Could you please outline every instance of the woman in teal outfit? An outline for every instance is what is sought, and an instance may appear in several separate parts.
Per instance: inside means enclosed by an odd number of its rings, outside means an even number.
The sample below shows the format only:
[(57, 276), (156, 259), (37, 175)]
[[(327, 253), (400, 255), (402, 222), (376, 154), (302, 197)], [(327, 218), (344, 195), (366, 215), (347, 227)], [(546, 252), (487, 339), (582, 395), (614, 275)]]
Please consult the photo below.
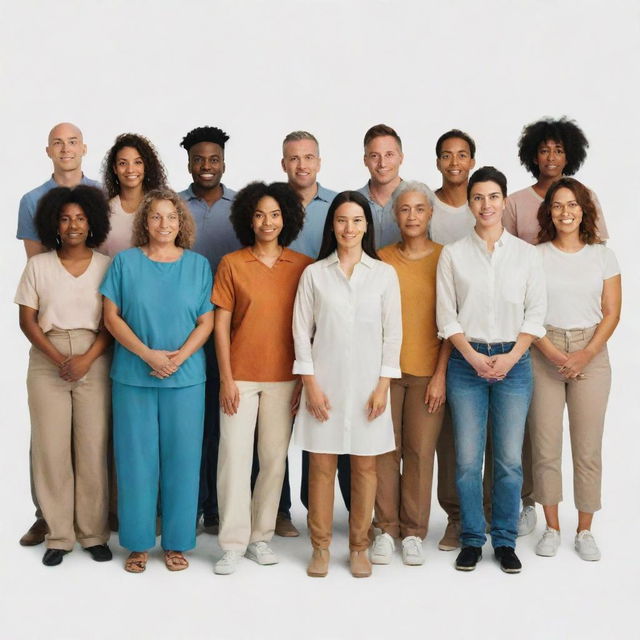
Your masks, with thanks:
[(127, 571), (138, 573), (146, 569), (147, 551), (155, 545), (156, 509), (159, 489), (162, 515), (162, 543), (167, 569), (177, 571), (188, 567), (183, 552), (194, 547), (204, 409), (205, 360), (202, 347), (213, 329), (213, 314), (211, 302), (212, 274), (207, 260), (189, 249), (194, 239), (194, 223), (187, 206), (172, 190), (160, 189), (147, 193), (136, 215), (133, 229), (134, 247), (116, 255), (100, 289), (104, 297), (104, 323), (117, 341), (111, 374), (113, 397), (114, 443), (119, 494), (120, 544), (131, 551), (124, 566)]

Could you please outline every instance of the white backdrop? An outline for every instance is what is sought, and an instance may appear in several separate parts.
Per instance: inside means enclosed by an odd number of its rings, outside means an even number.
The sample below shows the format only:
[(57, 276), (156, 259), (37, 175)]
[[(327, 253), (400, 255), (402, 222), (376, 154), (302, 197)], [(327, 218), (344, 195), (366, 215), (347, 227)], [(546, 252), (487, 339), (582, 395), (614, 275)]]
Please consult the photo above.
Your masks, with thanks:
[[(0, 637), (14, 640), (44, 635), (50, 639), (103, 638), (241, 638), (296, 637), (353, 638), (442, 633), (451, 638), (519, 636), (523, 638), (638, 637), (631, 621), (639, 599), (637, 545), (640, 517), (638, 346), (640, 312), (636, 242), (640, 135), (637, 120), (640, 9), (634, 0), (501, 0), (432, 2), (375, 0), (186, 1), (109, 0), (104, 2), (1, 0), (0, 89), (3, 128), (0, 148), (1, 204), (5, 222), (0, 303), (4, 350), (0, 501), (4, 507), (0, 524)], [(625, 297), (622, 322), (610, 344), (615, 377), (605, 433), (604, 511), (596, 516), (594, 529), (604, 555), (601, 563), (582, 563), (572, 551), (573, 505), (567, 466), (563, 520), (563, 549), (553, 561), (533, 555), (536, 534), (518, 542), (525, 569), (518, 578), (502, 575), (488, 553), (475, 574), (462, 576), (450, 567), (455, 556), (435, 549), (445, 520), (435, 500), (424, 568), (378, 567), (369, 581), (353, 581), (346, 569), (345, 516), (338, 508), (333, 571), (326, 580), (309, 581), (303, 572), (309, 549), (307, 537), (273, 542), (283, 562), (269, 569), (245, 563), (236, 575), (225, 579), (211, 574), (216, 542), (200, 537), (189, 572), (170, 576), (157, 559), (143, 576), (133, 577), (121, 571), (123, 554), (113, 538), (116, 562), (96, 566), (79, 549), (54, 570), (39, 564), (43, 548), (21, 549), (16, 541), (33, 519), (27, 478), (28, 420), (25, 386), (27, 343), (18, 330), (13, 294), (25, 259), (21, 243), (14, 239), (19, 196), (48, 179), (50, 163), (44, 152), (48, 130), (58, 121), (72, 121), (82, 128), (88, 148), (84, 173), (97, 179), (102, 157), (118, 133), (140, 132), (155, 142), (177, 191), (187, 186), (186, 153), (177, 145), (189, 129), (209, 123), (229, 132), (224, 182), (236, 190), (252, 179), (283, 179), (279, 165), (281, 139), (292, 129), (308, 129), (319, 137), (323, 162), (320, 181), (331, 189), (360, 188), (369, 177), (362, 163), (362, 137), (368, 127), (381, 121), (395, 127), (404, 141), (403, 176), (439, 186), (433, 144), (440, 133), (454, 126), (468, 131), (478, 143), (477, 166), (493, 164), (506, 172), (511, 192), (533, 182), (517, 161), (516, 143), (523, 125), (544, 115), (576, 118), (591, 142), (588, 158), (578, 177), (596, 191), (603, 206), (614, 249), (622, 266)], [(293, 518), (302, 526), (305, 514), (296, 499)], [(297, 476), (298, 452), (292, 453), (293, 476)]]

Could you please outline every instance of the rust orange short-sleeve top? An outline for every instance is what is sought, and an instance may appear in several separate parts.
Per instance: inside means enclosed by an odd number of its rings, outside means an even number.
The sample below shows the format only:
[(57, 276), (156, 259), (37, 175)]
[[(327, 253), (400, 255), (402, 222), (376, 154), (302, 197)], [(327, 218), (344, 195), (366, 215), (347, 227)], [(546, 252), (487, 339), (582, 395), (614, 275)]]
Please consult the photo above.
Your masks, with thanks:
[(218, 307), (231, 312), (231, 367), (234, 380), (261, 382), (289, 381), (295, 379), (292, 371), (294, 356), (292, 329), (293, 307), (299, 279), (303, 271), (313, 260), (305, 255), (285, 248), (277, 262), (270, 268), (258, 260), (247, 247), (224, 256), (218, 266), (211, 301)]
[(409, 260), (400, 252), (398, 244), (389, 245), (377, 251), (380, 259), (394, 267), (399, 278), (401, 294), (403, 334), (400, 362), (402, 372), (416, 376), (432, 376), (435, 371), (440, 347), (440, 341), (437, 336), (436, 313), (436, 271), (442, 245), (435, 243), (435, 247), (432, 253), (425, 257), (417, 260)]

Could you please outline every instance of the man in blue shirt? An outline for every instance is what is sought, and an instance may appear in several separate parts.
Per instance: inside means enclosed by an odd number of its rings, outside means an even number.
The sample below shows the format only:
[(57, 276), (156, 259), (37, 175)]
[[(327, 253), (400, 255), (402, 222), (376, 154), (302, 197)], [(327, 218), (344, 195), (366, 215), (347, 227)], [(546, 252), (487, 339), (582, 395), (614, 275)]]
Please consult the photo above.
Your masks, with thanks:
[(49, 134), (46, 152), (53, 165), (53, 173), (50, 179), (41, 185), (23, 195), (20, 201), (18, 219), (17, 238), (23, 240), (27, 257), (46, 251), (40, 241), (35, 226), (34, 218), (38, 202), (43, 195), (53, 188), (62, 186), (71, 187), (81, 184), (98, 187), (98, 183), (85, 177), (81, 169), (82, 160), (86, 153), (87, 148), (83, 141), (82, 133), (76, 125), (69, 123), (59, 123), (52, 128)]
[[(187, 133), (180, 144), (188, 152), (188, 168), (193, 180), (190, 186), (179, 194), (187, 203), (195, 221), (197, 230), (194, 250), (208, 259), (214, 276), (220, 261), (225, 254), (235, 251), (241, 247), (229, 218), (231, 206), (236, 192), (226, 187), (221, 181), (225, 170), (224, 149), (229, 136), (217, 127), (206, 126), (196, 128)], [(205, 406), (205, 416), (198, 513), (202, 514), (205, 533), (218, 534), (219, 521), (217, 499), (217, 464), (220, 433), (219, 426), (219, 401), (220, 381), (213, 340), (209, 339), (204, 345), (207, 367)]]
[(392, 208), (392, 194), (402, 180), (399, 176), (399, 170), (403, 160), (402, 144), (399, 136), (393, 128), (383, 124), (372, 126), (366, 133), (364, 139), (364, 163), (370, 173), (370, 179), (367, 184), (358, 191), (366, 197), (371, 207), (375, 230), (375, 247), (379, 248), (400, 241), (400, 232), (395, 220)]
[[(81, 183), (90, 186), (99, 186), (98, 183), (85, 177), (82, 172), (81, 164), (87, 148), (83, 141), (82, 133), (76, 125), (69, 123), (59, 123), (52, 128), (49, 134), (46, 152), (53, 165), (53, 175), (46, 182), (23, 195), (19, 203), (17, 238), (23, 240), (27, 258), (46, 251), (36, 231), (34, 219), (39, 199), (51, 189), (62, 186), (73, 187)], [(34, 523), (20, 539), (20, 544), (24, 546), (33, 546), (43, 542), (47, 531), (47, 526), (39, 507), (33, 486), (33, 481), (31, 477), (31, 493), (36, 510)]]

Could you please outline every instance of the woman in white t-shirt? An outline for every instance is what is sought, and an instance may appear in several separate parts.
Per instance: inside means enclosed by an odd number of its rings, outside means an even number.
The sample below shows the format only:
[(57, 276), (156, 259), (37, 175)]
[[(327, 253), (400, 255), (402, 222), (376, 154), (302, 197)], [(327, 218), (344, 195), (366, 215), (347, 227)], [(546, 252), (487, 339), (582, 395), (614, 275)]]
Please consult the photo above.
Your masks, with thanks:
[(96, 562), (110, 560), (112, 556), (108, 546), (107, 508), (108, 504), (107, 452), (111, 399), (109, 346), (112, 339), (102, 325), (102, 298), (98, 290), (110, 262), (109, 258), (93, 249), (105, 240), (109, 229), (108, 204), (99, 189), (82, 185), (72, 188), (62, 187), (52, 189), (40, 199), (35, 218), (36, 226), (42, 243), (49, 251), (32, 256), (26, 265), (14, 300), (20, 307), (20, 327), (32, 345), (30, 352), (27, 383), (31, 428), (31, 456), (35, 492), (48, 528), (43, 562), (47, 567), (61, 564), (64, 555), (72, 550), (77, 540)]
[(564, 406), (568, 408), (574, 475), (574, 495), (578, 521), (575, 549), (583, 560), (600, 560), (600, 552), (590, 531), (594, 512), (601, 508), (601, 447), (605, 414), (611, 380), (611, 375), (606, 343), (618, 323), (621, 305), (621, 275), (615, 256), (600, 240), (596, 227), (597, 211), (588, 189), (574, 178), (561, 178), (550, 187), (538, 212), (540, 227), (538, 251), (542, 257), (547, 284), (548, 300), (545, 337), (536, 342), (533, 350), (534, 392), (529, 416), (532, 442), (535, 499), (543, 505), (547, 527), (536, 547), (536, 554), (543, 556), (555, 556), (560, 544), (558, 504), (562, 499), (561, 459)]
[(105, 241), (98, 250), (112, 258), (116, 253), (132, 247), (132, 230), (134, 216), (145, 194), (152, 190), (166, 188), (167, 182), (165, 169), (152, 143), (145, 137), (137, 134), (125, 133), (119, 135), (103, 160), (103, 184), (109, 201), (111, 229)]

